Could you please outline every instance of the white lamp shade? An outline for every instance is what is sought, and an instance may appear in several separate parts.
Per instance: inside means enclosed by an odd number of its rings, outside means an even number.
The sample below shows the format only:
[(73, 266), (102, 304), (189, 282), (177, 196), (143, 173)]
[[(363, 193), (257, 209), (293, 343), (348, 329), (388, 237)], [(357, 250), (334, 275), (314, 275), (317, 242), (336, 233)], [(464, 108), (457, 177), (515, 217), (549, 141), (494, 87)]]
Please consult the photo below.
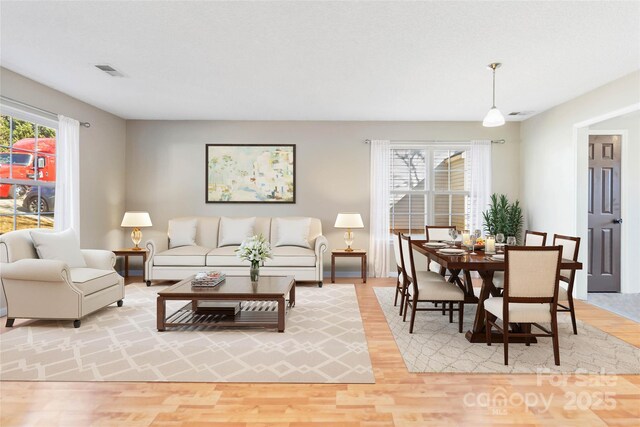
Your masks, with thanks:
[(153, 226), (148, 212), (125, 212), (121, 225), (121, 227), (137, 227), (135, 228), (144, 227), (148, 227)]
[(358, 213), (338, 213), (334, 227), (337, 228), (346, 228), (350, 229), (361, 228), (365, 228), (360, 214)]
[(496, 107), (492, 107), (489, 111), (485, 117), (483, 121), (483, 127), (496, 127), (501, 126), (505, 124), (505, 120), (503, 115)]

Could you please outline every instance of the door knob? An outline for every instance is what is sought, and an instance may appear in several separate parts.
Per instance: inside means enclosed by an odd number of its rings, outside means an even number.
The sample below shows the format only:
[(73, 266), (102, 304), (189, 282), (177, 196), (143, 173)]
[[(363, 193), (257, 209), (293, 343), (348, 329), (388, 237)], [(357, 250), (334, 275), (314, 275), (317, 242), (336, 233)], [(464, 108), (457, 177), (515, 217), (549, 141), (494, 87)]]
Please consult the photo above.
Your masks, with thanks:
[(613, 223), (616, 224), (621, 224), (623, 222), (622, 218), (617, 218), (619, 219), (613, 219)]

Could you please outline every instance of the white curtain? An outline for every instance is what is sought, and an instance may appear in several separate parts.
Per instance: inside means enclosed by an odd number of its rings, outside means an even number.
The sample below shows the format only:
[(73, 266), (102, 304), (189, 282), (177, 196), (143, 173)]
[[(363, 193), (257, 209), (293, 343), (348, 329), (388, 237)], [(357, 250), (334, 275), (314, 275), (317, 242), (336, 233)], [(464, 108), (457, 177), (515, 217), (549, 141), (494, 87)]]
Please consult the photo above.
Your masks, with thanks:
[(54, 224), (54, 229), (58, 231), (73, 228), (79, 238), (80, 233), (79, 198), (79, 121), (59, 115), (58, 129), (56, 141), (56, 174)]
[(484, 231), (483, 222), (483, 212), (487, 210), (490, 199), (492, 185), (491, 180), (492, 168), (491, 141), (487, 140), (472, 140), (469, 159), (471, 168), (470, 208), (470, 227), (471, 231), (479, 229)]
[(370, 187), (370, 232), (369, 255), (369, 272), (372, 277), (387, 277), (389, 272), (389, 263), (390, 211), (389, 201), (390, 159), (390, 140), (372, 140), (371, 144)]

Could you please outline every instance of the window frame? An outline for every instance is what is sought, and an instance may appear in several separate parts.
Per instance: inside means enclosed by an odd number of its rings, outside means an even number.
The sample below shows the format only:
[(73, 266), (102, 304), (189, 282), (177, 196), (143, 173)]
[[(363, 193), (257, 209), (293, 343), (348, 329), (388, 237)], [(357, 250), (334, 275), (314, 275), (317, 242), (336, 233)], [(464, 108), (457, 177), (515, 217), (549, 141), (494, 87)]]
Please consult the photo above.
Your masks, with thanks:
[[(394, 150), (425, 150), (425, 168), (424, 173), (426, 183), (424, 189), (416, 190), (407, 189), (405, 190), (395, 190), (391, 188), (391, 177), (390, 181), (389, 196), (391, 200), (394, 194), (424, 195), (425, 205), (425, 225), (435, 224), (435, 198), (439, 195), (449, 195), (448, 224), (451, 224), (451, 220), (453, 213), (451, 211), (452, 196), (459, 195), (470, 197), (470, 190), (448, 190), (444, 191), (435, 189), (435, 181), (436, 173), (434, 165), (434, 152), (439, 151), (464, 151), (468, 153), (471, 148), (471, 142), (462, 141), (458, 142), (405, 142), (399, 141), (390, 143), (390, 162), (393, 163)], [(391, 240), (394, 227), (393, 220), (394, 216), (393, 209), (395, 204), (390, 204), (389, 233)], [(466, 224), (469, 213), (467, 205), (464, 214)], [(450, 183), (452, 169), (448, 168), (448, 178)], [(409, 231), (411, 231), (412, 219), (409, 213)], [(465, 168), (464, 173), (471, 173)]]
[[(38, 127), (46, 127), (55, 130), (56, 140), (57, 141), (59, 131), (57, 118), (50, 117), (32, 112), (25, 109), (13, 107), (3, 100), (0, 103), (0, 115), (4, 116), (8, 116), (15, 119), (32, 123), (36, 126), (35, 135), (35, 139), (40, 139), (37, 135), (37, 131)], [(17, 230), (18, 217), (25, 216), (37, 216), (37, 227), (41, 228), (41, 220), (43, 216), (52, 216), (55, 225), (55, 209), (48, 212), (40, 212), (40, 203), (38, 203), (38, 212), (22, 212), (18, 210), (18, 201), (14, 194), (13, 201), (13, 212), (10, 214), (0, 214), (0, 216), (9, 217), (13, 217), (13, 226), (11, 231)], [(38, 179), (23, 179), (7, 178), (2, 180), (2, 184), (15, 185), (22, 185), (38, 188), (38, 197), (40, 198), (42, 194), (42, 189), (46, 187), (55, 189), (56, 181), (41, 181)], [(35, 160), (34, 167), (34, 176), (38, 176), (38, 152), (34, 150), (31, 154)], [(56, 158), (57, 165), (57, 152), (51, 156)], [(10, 153), (14, 152), (10, 149)]]

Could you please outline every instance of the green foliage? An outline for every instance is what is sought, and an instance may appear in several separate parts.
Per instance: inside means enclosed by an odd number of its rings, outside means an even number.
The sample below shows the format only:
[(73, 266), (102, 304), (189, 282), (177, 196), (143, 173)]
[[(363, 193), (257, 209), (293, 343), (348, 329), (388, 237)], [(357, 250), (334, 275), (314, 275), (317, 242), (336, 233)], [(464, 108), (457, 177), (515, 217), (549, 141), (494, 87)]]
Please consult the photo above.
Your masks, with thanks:
[[(17, 119), (2, 115), (0, 119), (0, 152), (9, 152), (8, 146), (22, 139), (35, 137), (36, 125), (30, 122)], [(38, 126), (38, 138), (55, 138), (55, 130), (44, 126)]]
[(501, 233), (506, 236), (515, 236), (520, 243), (523, 223), (523, 215), (517, 199), (512, 205), (504, 194), (491, 194), (491, 203), (488, 210), (483, 213), (485, 231), (489, 234), (494, 235)]

